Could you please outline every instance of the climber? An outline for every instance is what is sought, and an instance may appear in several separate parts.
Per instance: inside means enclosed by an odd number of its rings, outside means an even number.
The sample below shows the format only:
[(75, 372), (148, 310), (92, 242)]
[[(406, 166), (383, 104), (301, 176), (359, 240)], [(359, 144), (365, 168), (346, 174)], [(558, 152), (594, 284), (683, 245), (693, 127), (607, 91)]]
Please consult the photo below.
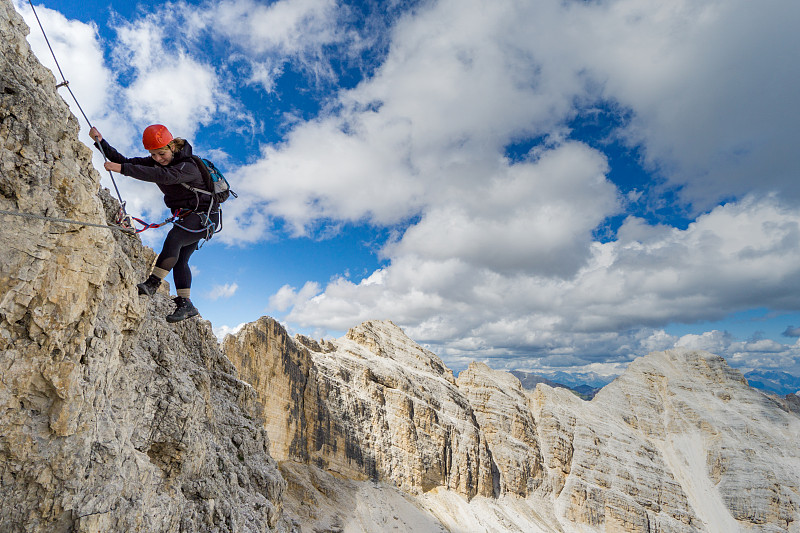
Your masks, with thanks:
[(219, 213), (211, 203), (213, 198), (204, 194), (199, 195), (188, 187), (205, 188), (204, 181), (198, 166), (192, 158), (192, 147), (186, 140), (173, 137), (165, 126), (155, 123), (144, 130), (142, 140), (144, 147), (150, 153), (149, 157), (126, 158), (110, 146), (95, 126), (91, 128), (89, 134), (108, 159), (104, 165), (104, 169), (143, 181), (155, 183), (164, 194), (164, 202), (175, 218), (174, 225), (167, 235), (155, 265), (149, 277), (137, 286), (140, 295), (152, 296), (168, 273), (172, 269), (177, 296), (174, 300), (177, 307), (174, 312), (166, 317), (167, 321), (173, 323), (195, 316), (200, 313), (190, 300), (191, 272), (188, 262), (194, 251), (198, 249), (198, 241), (209, 236), (209, 229), (219, 224)]

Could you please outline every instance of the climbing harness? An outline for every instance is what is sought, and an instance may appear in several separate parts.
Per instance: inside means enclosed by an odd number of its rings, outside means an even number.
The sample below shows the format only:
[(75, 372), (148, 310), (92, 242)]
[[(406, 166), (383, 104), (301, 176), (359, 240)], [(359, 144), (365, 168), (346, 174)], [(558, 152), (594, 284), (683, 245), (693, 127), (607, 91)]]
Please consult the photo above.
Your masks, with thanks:
[[(177, 214), (171, 218), (179, 220), (172, 223), (176, 226), (188, 232), (195, 233), (205, 233), (198, 245), (198, 249), (202, 248), (203, 244), (212, 238), (214, 234), (222, 230), (222, 210), (213, 211), (213, 202), (208, 211), (204, 213), (195, 211), (189, 211), (184, 214)], [(192, 229), (180, 224), (185, 218), (192, 214), (196, 214), (200, 217), (201, 223), (203, 227), (199, 229)], [(210, 216), (215, 214), (218, 215), (219, 226), (217, 229), (217, 225)]]

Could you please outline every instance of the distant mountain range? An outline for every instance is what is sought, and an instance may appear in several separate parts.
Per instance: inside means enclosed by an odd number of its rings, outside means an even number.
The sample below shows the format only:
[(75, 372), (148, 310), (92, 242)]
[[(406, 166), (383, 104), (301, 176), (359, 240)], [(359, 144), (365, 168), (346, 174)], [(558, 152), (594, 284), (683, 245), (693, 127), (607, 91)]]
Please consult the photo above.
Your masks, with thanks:
[(570, 390), (580, 397), (587, 400), (592, 399), (599, 390), (616, 378), (616, 376), (602, 376), (594, 372), (569, 374), (565, 372), (535, 373), (520, 371), (511, 371), (510, 373), (519, 379), (524, 389), (534, 390), (537, 384), (542, 383), (552, 387), (563, 388)]
[[(615, 376), (602, 376), (596, 373), (579, 373), (571, 374), (564, 372), (536, 373), (520, 371), (510, 371), (514, 376), (518, 378), (525, 389), (534, 390), (537, 384), (542, 383), (552, 387), (569, 389), (582, 398), (588, 400), (594, 397), (597, 392), (617, 377)], [(800, 392), (800, 377), (785, 372), (766, 370), (754, 370), (743, 374), (750, 386), (759, 390), (783, 396)]]
[(800, 377), (795, 376), (782, 371), (754, 370), (744, 374), (744, 375), (751, 387), (762, 390), (775, 393), (782, 396), (797, 393), (800, 389)]

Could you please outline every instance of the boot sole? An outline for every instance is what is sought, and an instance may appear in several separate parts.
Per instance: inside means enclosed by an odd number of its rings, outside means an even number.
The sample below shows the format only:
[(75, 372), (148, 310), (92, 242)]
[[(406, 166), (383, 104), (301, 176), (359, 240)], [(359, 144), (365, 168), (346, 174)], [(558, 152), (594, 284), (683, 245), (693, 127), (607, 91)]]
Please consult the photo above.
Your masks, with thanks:
[(166, 316), (166, 321), (172, 323), (176, 323), (184, 320), (198, 315), (200, 311), (195, 311), (194, 313), (190, 313), (188, 314), (184, 317), (175, 317), (171, 315)]

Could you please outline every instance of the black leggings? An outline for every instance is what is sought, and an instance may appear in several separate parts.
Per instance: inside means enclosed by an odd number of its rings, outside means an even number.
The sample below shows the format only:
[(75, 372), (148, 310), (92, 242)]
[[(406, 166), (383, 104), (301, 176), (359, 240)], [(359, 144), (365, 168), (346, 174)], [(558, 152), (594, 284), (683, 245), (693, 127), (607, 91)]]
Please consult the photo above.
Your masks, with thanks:
[[(191, 213), (185, 217), (177, 220), (168, 234), (156, 262), (156, 267), (167, 271), (172, 270), (176, 290), (190, 288), (192, 279), (191, 271), (188, 263), (193, 252), (198, 249), (198, 243), (201, 239), (211, 237), (204, 231), (188, 231), (192, 230), (203, 230), (204, 226), (205, 215)], [(212, 213), (210, 217), (211, 221), (219, 225), (219, 213)]]

